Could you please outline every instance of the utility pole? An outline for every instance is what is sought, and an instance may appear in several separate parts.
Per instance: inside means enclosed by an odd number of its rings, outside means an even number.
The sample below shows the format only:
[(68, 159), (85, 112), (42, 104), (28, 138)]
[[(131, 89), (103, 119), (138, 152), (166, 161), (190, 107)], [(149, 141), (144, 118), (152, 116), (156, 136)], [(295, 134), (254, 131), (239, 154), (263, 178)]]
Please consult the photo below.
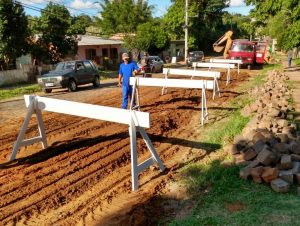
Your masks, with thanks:
[(188, 52), (188, 0), (186, 0), (185, 5), (185, 23), (184, 27), (185, 31), (185, 56), (184, 54), (185, 59), (185, 63), (187, 64)]

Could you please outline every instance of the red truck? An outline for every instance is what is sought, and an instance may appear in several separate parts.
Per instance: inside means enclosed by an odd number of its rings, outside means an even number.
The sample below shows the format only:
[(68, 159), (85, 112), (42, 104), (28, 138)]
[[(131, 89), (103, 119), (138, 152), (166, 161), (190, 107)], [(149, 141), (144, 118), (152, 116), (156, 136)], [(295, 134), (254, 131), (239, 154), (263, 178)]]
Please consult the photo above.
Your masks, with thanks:
[(232, 43), (230, 50), (228, 51), (229, 53), (228, 59), (242, 60), (242, 64), (247, 66), (248, 69), (251, 69), (253, 65), (257, 62), (258, 59), (256, 59), (256, 46), (255, 42), (253, 42), (246, 40), (233, 40)]
[[(216, 52), (220, 52), (224, 49), (224, 58), (239, 60), (242, 60), (242, 64), (246, 66), (247, 66), (248, 70), (252, 68), (254, 64), (257, 64), (262, 65), (266, 61), (267, 43), (265, 42), (255, 42), (244, 39), (239, 39), (231, 40), (231, 37), (233, 33), (232, 31), (228, 31), (216, 42), (213, 45), (213, 47)], [(226, 40), (226, 45), (224, 46), (220, 46), (221, 44), (225, 42)]]
[(263, 42), (263, 41), (261, 42), (257, 42), (256, 47), (256, 63), (258, 64), (269, 63), (271, 56), (268, 49), (268, 42)]

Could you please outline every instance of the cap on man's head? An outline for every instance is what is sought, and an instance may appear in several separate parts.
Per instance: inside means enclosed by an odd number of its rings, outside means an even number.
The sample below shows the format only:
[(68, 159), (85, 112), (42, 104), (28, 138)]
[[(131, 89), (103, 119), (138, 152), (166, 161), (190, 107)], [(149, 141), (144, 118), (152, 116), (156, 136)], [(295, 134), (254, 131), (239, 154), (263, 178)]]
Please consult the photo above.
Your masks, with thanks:
[(129, 53), (123, 53), (122, 55), (122, 59), (129, 59), (130, 58), (128, 54)]

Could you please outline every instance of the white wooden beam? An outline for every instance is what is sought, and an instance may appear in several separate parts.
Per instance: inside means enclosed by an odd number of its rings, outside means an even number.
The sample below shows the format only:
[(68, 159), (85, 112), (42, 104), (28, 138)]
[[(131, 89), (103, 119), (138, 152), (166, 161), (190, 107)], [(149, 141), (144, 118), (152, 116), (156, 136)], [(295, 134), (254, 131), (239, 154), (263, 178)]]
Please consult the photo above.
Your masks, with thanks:
[[(147, 128), (150, 128), (150, 120), (149, 113), (145, 112), (138, 112), (136, 111), (132, 112), (129, 110), (110, 107), (89, 104), (63, 100), (43, 97), (35, 96), (37, 103), (36, 109), (43, 111), (47, 111), (66, 114), (77, 116), (85, 117), (95, 119), (106, 121), (114, 122), (124, 124), (130, 124), (131, 119), (132, 115), (134, 120), (135, 126)], [(24, 97), (27, 107), (30, 102), (31, 97), (29, 95), (25, 95)]]
[(210, 62), (213, 63), (225, 63), (238, 64), (242, 64), (242, 60), (227, 59), (210, 59)]
[(193, 62), (192, 66), (195, 68), (196, 67), (216, 68), (220, 68), (229, 69), (227, 68), (234, 69), (235, 67), (235, 65), (234, 64), (226, 63), (207, 63), (197, 62)]
[(242, 60), (232, 59), (210, 59), (210, 62), (213, 63), (224, 63), (237, 64), (238, 66), (238, 75), (240, 72), (240, 65), (242, 64)]
[(220, 77), (220, 72), (212, 71), (204, 71), (188, 69), (178, 69), (168, 68), (164, 68), (163, 70), (163, 74), (176, 75), (190, 76), (195, 77), (200, 77), (215, 78), (215, 76), (218, 80)]
[(213, 90), (214, 88), (214, 81), (212, 80), (195, 80), (175, 79), (153, 78), (149, 78), (131, 77), (130, 80), (130, 85), (134, 85), (135, 83), (135, 78), (137, 86), (145, 86), (164, 87), (183, 88), (197, 88), (202, 89), (204, 84), (206, 89)]

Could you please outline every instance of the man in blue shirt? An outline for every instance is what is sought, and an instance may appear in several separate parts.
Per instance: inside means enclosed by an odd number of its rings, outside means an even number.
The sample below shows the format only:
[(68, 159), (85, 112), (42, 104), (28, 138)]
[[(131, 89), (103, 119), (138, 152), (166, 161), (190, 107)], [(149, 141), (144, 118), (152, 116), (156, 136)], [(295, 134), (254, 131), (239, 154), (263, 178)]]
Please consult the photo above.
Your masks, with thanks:
[(123, 109), (127, 109), (128, 101), (128, 96), (130, 96), (130, 98), (135, 98), (133, 97), (132, 96), (132, 88), (129, 83), (130, 77), (136, 75), (139, 69), (137, 65), (134, 61), (131, 61), (129, 56), (127, 53), (123, 53), (122, 56), (123, 62), (124, 63), (120, 64), (119, 75), (119, 82), (118, 86), (120, 86), (120, 88), (122, 84), (122, 107)]

